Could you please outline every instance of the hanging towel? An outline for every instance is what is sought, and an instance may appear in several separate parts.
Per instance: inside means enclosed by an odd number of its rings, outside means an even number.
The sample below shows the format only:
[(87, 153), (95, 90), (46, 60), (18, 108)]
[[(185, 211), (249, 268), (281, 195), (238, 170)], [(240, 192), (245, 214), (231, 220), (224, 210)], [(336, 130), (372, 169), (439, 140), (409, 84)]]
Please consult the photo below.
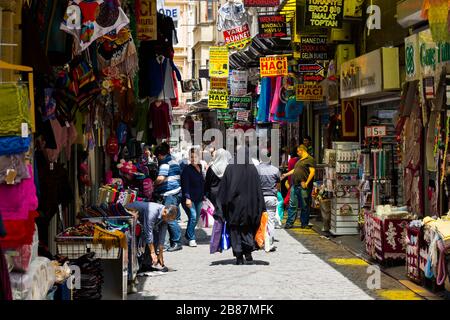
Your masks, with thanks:
[(258, 111), (256, 120), (260, 123), (264, 123), (269, 121), (269, 117), (271, 98), (271, 78), (265, 78), (261, 79), (261, 83), (260, 96), (258, 102)]

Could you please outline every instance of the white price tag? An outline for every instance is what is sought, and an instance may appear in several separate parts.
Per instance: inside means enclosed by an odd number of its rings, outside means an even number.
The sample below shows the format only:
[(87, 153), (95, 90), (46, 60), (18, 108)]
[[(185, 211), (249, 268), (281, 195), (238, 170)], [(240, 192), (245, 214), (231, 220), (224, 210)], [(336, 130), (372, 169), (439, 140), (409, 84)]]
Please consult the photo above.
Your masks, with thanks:
[(28, 124), (26, 123), (22, 123), (21, 128), (22, 134), (22, 138), (27, 138), (29, 135), (29, 131)]

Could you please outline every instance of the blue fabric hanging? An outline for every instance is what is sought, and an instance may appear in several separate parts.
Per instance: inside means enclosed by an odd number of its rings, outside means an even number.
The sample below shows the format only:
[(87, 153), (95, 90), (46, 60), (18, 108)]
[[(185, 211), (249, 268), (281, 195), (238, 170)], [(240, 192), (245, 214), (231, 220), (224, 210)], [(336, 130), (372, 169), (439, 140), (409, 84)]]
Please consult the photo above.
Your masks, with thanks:
[(262, 78), (261, 83), (260, 96), (258, 102), (258, 111), (256, 119), (258, 123), (265, 123), (269, 121), (269, 116), (271, 101), (271, 78), (265, 77), (266, 78)]

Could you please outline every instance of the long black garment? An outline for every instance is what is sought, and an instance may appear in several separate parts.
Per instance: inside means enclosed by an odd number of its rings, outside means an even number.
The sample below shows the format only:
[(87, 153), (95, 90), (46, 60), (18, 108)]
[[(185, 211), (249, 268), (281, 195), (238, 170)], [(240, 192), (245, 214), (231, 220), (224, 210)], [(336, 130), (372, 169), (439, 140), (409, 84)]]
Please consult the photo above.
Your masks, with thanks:
[(209, 167), (206, 174), (205, 183), (205, 195), (211, 202), (215, 207), (217, 207), (217, 203), (216, 199), (219, 191), (219, 188), (221, 180), (214, 172), (211, 167)]
[(254, 238), (259, 227), (261, 219), (262, 213), (266, 210), (265, 203), (258, 172), (256, 168), (253, 164), (232, 164), (228, 166), (220, 183), (217, 199), (216, 217), (220, 218), (226, 221), (230, 231), (231, 244), (234, 255), (238, 257), (244, 253), (249, 253), (255, 250), (255, 245)]

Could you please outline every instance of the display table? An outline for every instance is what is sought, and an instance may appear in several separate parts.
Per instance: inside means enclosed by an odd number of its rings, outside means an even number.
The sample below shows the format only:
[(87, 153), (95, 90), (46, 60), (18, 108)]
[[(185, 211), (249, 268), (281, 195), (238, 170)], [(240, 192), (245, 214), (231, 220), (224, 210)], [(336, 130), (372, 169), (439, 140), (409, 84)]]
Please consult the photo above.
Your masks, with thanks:
[(379, 262), (385, 262), (388, 260), (406, 260), (407, 240), (407, 226), (409, 225), (410, 219), (382, 219), (370, 211), (366, 210), (365, 213), (365, 241), (366, 251), (371, 257)]

